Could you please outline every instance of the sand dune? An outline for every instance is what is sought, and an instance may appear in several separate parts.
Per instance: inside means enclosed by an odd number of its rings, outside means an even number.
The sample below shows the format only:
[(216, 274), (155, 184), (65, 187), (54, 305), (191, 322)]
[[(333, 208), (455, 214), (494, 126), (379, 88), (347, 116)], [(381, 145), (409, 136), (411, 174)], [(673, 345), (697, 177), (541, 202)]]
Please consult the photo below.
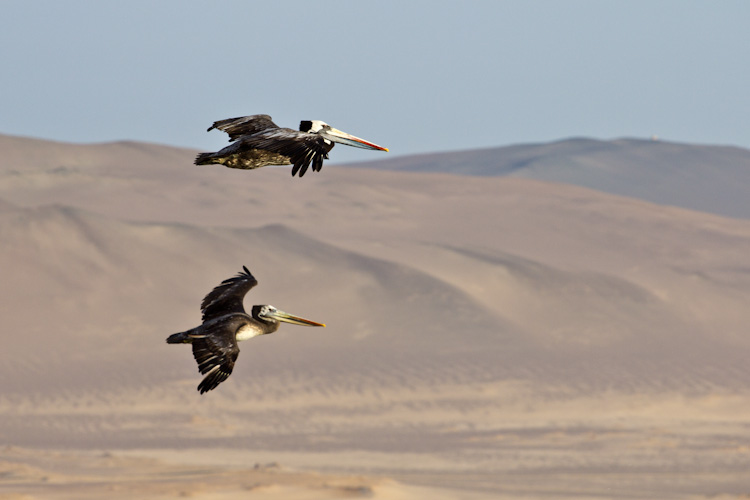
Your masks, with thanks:
[[(118, 475), (154, 466), (168, 475), (115, 483), (115, 491), (167, 497), (195, 487), (195, 496), (231, 498), (246, 490), (241, 465), (279, 461), (303, 475), (316, 471), (396, 478), (400, 483), (368, 478), (361, 489), (328, 490), (315, 481), (287, 476), (252, 493), (272, 497), (297, 497), (454, 498), (453, 493), (411, 490), (402, 483), (446, 487), (490, 498), (610, 498), (614, 486), (622, 497), (695, 497), (748, 492), (749, 438), (744, 416), (750, 408), (748, 353), (750, 223), (564, 185), (514, 178), (485, 178), (333, 167), (293, 180), (285, 168), (247, 172), (191, 165), (193, 151), (132, 143), (80, 146), (4, 137), (8, 153), (0, 166), (0, 257), (4, 346), (0, 354), (2, 441), (16, 446), (65, 451), (54, 465), (29, 448), (6, 452), (0, 493), (64, 499), (64, 489), (47, 488), (43, 476), (97, 495), (102, 472), (79, 472), (92, 481), (59, 466), (66, 460), (88, 467), (89, 450), (116, 450)], [(198, 325), (200, 300), (216, 283), (240, 270), (246, 264), (261, 282), (245, 303), (266, 303), (329, 324), (325, 330), (286, 326), (274, 335), (244, 343), (234, 374), (215, 391), (200, 397), (195, 390), (200, 378), (188, 347), (164, 344), (166, 335)], [(179, 460), (183, 455), (190, 464), (213, 467), (206, 477)]]
[(581, 138), (572, 138), (548, 143), (514, 145), (495, 148), (405, 156), (358, 163), (352, 166), (383, 170), (452, 173), (466, 175), (518, 177), (577, 185), (625, 196), (733, 217), (750, 218), (750, 151), (739, 147), (680, 143), (657, 140), (630, 139), (600, 140)]

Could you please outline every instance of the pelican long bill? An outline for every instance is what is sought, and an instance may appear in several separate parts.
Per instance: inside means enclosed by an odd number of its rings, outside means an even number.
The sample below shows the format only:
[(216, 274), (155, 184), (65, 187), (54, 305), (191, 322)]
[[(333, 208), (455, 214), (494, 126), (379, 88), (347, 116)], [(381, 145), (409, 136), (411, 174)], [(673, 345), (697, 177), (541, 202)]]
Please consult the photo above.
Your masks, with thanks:
[(280, 321), (297, 325), (306, 326), (325, 327), (326, 325), (322, 323), (315, 322), (304, 318), (292, 315), (280, 310), (275, 310), (272, 314), (268, 315)]
[(331, 127), (320, 132), (320, 135), (334, 142), (360, 148), (374, 150), (379, 150), (389, 152), (388, 148), (383, 147), (363, 139)]

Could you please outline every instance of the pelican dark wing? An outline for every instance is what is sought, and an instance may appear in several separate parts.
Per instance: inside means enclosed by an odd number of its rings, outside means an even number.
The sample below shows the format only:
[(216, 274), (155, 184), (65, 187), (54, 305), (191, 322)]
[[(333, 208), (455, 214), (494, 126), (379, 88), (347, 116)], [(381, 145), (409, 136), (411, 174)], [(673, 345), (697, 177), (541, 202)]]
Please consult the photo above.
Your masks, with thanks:
[(198, 336), (192, 340), (192, 348), (194, 357), (197, 362), (201, 374), (205, 375), (198, 387), (201, 394), (213, 389), (230, 376), (240, 351), (236, 339), (236, 332), (242, 325), (246, 324), (241, 315), (234, 315), (213, 320), (212, 324), (205, 324), (206, 328), (202, 335)]
[(285, 128), (277, 128), (275, 129), (268, 129), (252, 135), (242, 137), (240, 141), (244, 147), (266, 151), (287, 157), (289, 162), (293, 165), (292, 173), (294, 177), (299, 171), (299, 177), (303, 176), (311, 164), (314, 171), (318, 171), (322, 168), (323, 160), (328, 158), (328, 153), (333, 147), (333, 143), (320, 135), (307, 133)]
[(279, 127), (274, 123), (269, 115), (263, 114), (249, 116), (226, 119), (214, 122), (212, 126), (206, 130), (209, 131), (216, 129), (226, 132), (229, 136), (230, 143), (244, 135), (252, 135), (267, 129), (278, 129)]
[(245, 313), (243, 302), (245, 296), (248, 291), (258, 284), (255, 278), (245, 266), (243, 266), (243, 271), (236, 276), (225, 280), (205, 296), (201, 304), (202, 318), (203, 322), (232, 313)]

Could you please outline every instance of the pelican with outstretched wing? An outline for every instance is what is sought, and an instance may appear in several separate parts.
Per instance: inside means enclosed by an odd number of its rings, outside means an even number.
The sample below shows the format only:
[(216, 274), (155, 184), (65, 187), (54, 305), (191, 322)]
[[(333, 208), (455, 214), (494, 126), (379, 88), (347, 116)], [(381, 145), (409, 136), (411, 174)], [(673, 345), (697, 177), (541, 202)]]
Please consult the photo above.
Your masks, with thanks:
[(243, 301), (246, 293), (259, 283), (245, 266), (237, 276), (225, 280), (206, 295), (201, 304), (203, 325), (186, 331), (169, 335), (166, 343), (175, 344), (187, 343), (192, 345), (193, 354), (204, 377), (198, 387), (201, 394), (215, 388), (230, 376), (239, 353), (238, 342), (277, 331), (281, 322), (307, 326), (325, 327), (325, 325), (286, 313), (270, 305), (256, 305), (252, 307), (251, 314), (247, 314), (243, 306)]
[(230, 168), (253, 169), (270, 165), (293, 165), (292, 174), (302, 177), (311, 165), (314, 172), (321, 170), (324, 159), (328, 159), (328, 152), (338, 143), (366, 149), (388, 151), (388, 149), (334, 128), (319, 120), (301, 120), (299, 131), (288, 128), (280, 128), (272, 121), (270, 116), (262, 114), (216, 121), (208, 130), (217, 129), (228, 133), (231, 144), (215, 153), (200, 153), (195, 160), (195, 165), (220, 164)]

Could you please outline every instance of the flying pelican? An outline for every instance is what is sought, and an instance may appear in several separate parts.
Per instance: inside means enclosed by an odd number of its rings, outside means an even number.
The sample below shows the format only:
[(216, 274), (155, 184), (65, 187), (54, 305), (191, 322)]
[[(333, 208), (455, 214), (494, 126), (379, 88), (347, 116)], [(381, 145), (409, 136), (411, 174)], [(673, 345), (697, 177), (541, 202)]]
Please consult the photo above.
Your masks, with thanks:
[(204, 377), (197, 388), (202, 394), (215, 388), (230, 376), (239, 353), (238, 342), (277, 331), (281, 322), (307, 326), (325, 327), (325, 324), (315, 322), (286, 313), (270, 305), (253, 305), (251, 314), (247, 314), (243, 306), (243, 300), (246, 293), (259, 283), (244, 265), (243, 271), (234, 277), (225, 280), (206, 295), (201, 304), (203, 325), (186, 331), (170, 335), (166, 341), (171, 344), (187, 343), (192, 345), (193, 354)]
[(388, 149), (336, 129), (320, 120), (301, 120), (299, 131), (288, 128), (280, 128), (272, 121), (269, 115), (261, 114), (215, 121), (207, 130), (218, 129), (227, 133), (232, 144), (214, 153), (200, 153), (195, 160), (195, 165), (221, 164), (230, 168), (253, 169), (269, 165), (293, 165), (292, 172), (293, 177), (299, 171), (299, 177), (303, 176), (311, 164), (314, 171), (321, 171), (323, 159), (328, 159), (328, 153), (334, 146), (334, 142), (366, 149), (388, 151)]

